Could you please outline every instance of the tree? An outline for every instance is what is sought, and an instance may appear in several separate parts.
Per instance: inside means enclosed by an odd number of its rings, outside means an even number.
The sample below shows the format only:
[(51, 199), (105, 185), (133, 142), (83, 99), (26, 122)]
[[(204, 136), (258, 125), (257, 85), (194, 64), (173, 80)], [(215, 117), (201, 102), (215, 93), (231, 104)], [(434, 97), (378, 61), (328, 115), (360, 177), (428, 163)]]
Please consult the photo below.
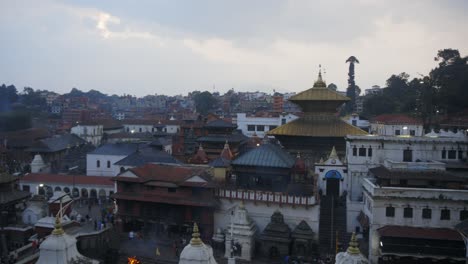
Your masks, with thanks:
[(13, 85), (6, 86), (5, 84), (4, 84), (0, 86), (0, 112), (10, 111), (11, 109), (11, 104), (15, 103), (18, 99), (17, 88)]
[(355, 107), (356, 99), (356, 93), (355, 76), (354, 65), (355, 63), (359, 63), (358, 59), (354, 56), (350, 56), (346, 61), (346, 63), (349, 63), (348, 81), (347, 96), (351, 99), (346, 105), (346, 111), (349, 113), (353, 111), (354, 111)]
[(216, 107), (217, 101), (210, 92), (206, 91), (199, 93), (193, 92), (193, 98), (197, 112), (203, 115), (209, 114), (208, 113), (208, 112)]

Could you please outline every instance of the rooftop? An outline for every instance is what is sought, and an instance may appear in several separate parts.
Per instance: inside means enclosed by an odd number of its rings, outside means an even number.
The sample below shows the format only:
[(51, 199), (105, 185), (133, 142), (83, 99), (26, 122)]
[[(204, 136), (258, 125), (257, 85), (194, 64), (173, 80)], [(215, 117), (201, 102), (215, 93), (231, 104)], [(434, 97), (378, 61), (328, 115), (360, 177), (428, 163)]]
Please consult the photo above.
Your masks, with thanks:
[(20, 181), (23, 183), (30, 182), (50, 184), (51, 183), (61, 183), (70, 185), (74, 183), (78, 185), (102, 185), (113, 186), (114, 184), (110, 177), (102, 176), (92, 176), (78, 175), (70, 176), (72, 175), (54, 174), (30, 173), (21, 178)]
[(232, 165), (245, 166), (273, 167), (276, 168), (285, 168), (289, 169), (293, 167), (295, 163), (295, 159), (284, 150), (278, 146), (271, 144), (263, 144), (251, 150), (232, 161)]
[(104, 155), (119, 155), (126, 156), (131, 154), (137, 150), (138, 146), (137, 144), (125, 143), (118, 143), (114, 144), (106, 144), (99, 147), (93, 151), (87, 154)]

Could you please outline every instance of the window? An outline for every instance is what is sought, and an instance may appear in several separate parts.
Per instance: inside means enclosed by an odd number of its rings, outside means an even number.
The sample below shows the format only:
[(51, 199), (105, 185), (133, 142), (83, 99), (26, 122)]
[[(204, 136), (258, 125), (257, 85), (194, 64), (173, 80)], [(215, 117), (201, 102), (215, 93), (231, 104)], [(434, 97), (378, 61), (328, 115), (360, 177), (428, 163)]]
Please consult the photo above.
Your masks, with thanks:
[(413, 216), (413, 208), (409, 207), (405, 207), (407, 208), (404, 208), (404, 210), (403, 214), (404, 218), (412, 218)]
[(130, 131), (129, 127), (127, 127), (126, 130), (128, 133)]
[(412, 150), (408, 149), (407, 149), (403, 151), (403, 161), (406, 162), (412, 162)]
[(450, 210), (448, 209), (442, 209), (441, 212), (440, 220), (450, 220)]
[(424, 208), (422, 211), (422, 218), (425, 219), (431, 219), (432, 215), (432, 210), (428, 208)]
[(142, 132), (142, 128), (140, 126), (139, 130), (140, 134)]
[(395, 208), (391, 206), (387, 207), (386, 208), (386, 217), (394, 217), (395, 215)]
[(153, 126), (152, 131), (153, 132), (155, 132), (155, 128)]
[(357, 156), (357, 148), (355, 145), (353, 148), (353, 156)]
[(410, 130), (410, 134), (411, 136), (415, 136), (415, 130)]
[(265, 130), (265, 126), (263, 125), (257, 125), (257, 131), (264, 131)]
[(282, 125), (286, 124), (286, 119), (284, 118), (282, 118), (281, 123)]
[(248, 125), (247, 128), (248, 131), (255, 131), (255, 125)]
[(368, 148), (368, 157), (372, 157), (372, 148), (370, 148), (372, 147)]
[(357, 126), (357, 120), (352, 120), (352, 124), (353, 126)]
[(460, 211), (460, 221), (462, 221), (468, 219), (468, 210), (464, 210)]
[(442, 151), (442, 159), (446, 159), (446, 151), (444, 148)]
[(173, 193), (177, 192), (176, 191), (176, 188), (168, 188), (168, 192)]
[(361, 156), (365, 157), (366, 155), (366, 148), (362, 147), (360, 148), (359, 149), (359, 156)]
[(269, 126), (269, 130), (273, 130), (274, 129), (278, 127), (276, 126)]
[(111, 163), (108, 159), (107, 164), (107, 168), (110, 168), (111, 167)]
[(458, 152), (458, 159), (461, 160), (463, 159), (463, 152), (464, 151), (460, 150)]
[(395, 135), (400, 135), (400, 133), (401, 135), (400, 130), (395, 130)]
[(99, 168), (100, 168), (100, 160), (97, 160), (96, 163), (96, 167)]
[(454, 150), (449, 150), (448, 153), (448, 159), (456, 159), (456, 151)]

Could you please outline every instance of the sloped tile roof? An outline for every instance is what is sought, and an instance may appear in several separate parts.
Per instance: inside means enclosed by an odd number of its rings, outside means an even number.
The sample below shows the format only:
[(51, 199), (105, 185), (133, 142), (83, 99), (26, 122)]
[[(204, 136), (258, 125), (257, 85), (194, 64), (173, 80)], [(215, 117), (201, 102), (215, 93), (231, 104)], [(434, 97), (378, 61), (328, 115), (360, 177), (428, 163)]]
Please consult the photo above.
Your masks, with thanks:
[(299, 93), (293, 96), (288, 100), (293, 102), (298, 101), (341, 101), (345, 102), (350, 100), (351, 99), (347, 97), (342, 95), (337, 92), (332, 90), (325, 87), (314, 87)]
[(99, 147), (95, 150), (88, 154), (107, 155), (124, 155), (126, 156), (131, 154), (136, 151), (138, 147), (137, 144), (125, 143), (117, 143), (115, 144), (106, 144)]
[(393, 226), (389, 225), (377, 229), (378, 233), (382, 236), (390, 237), (407, 238), (425, 239), (438, 240), (459, 241), (463, 241), (462, 235), (455, 230), (446, 228), (424, 228), (420, 227), (400, 226)]
[(372, 124), (373, 123), (394, 124), (422, 124), (422, 121), (418, 119), (402, 114), (384, 114), (375, 117), (371, 119)]
[(180, 162), (169, 154), (167, 152), (153, 149), (144, 149), (133, 153), (119, 161), (113, 164), (121, 166), (140, 166), (144, 165), (148, 163), (170, 163), (179, 164)]
[(269, 167), (282, 168), (292, 168), (295, 163), (295, 159), (284, 150), (278, 146), (271, 144), (264, 144), (255, 148), (240, 156), (236, 159), (232, 161), (232, 165), (251, 166)]
[(47, 184), (56, 183), (73, 184), (73, 183), (77, 184), (90, 185), (94, 184), (95, 185), (106, 185), (113, 186), (114, 182), (112, 181), (112, 177), (102, 176), (95, 176), (73, 175), (53, 174), (33, 173), (29, 173), (20, 179), (21, 182), (35, 182)]
[(337, 118), (320, 119), (318, 118), (312, 119), (300, 118), (295, 120), (267, 132), (266, 134), (276, 136), (276, 135), (299, 136), (324, 137), (343, 137), (347, 135), (365, 135), (369, 133), (357, 127), (351, 125)]

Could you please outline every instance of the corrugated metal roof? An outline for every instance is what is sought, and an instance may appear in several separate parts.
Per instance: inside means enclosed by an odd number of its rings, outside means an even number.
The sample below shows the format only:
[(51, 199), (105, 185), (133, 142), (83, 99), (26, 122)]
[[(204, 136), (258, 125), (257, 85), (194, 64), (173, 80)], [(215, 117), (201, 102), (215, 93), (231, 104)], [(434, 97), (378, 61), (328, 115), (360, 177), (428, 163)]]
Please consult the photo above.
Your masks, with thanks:
[(285, 168), (292, 168), (295, 163), (295, 159), (284, 150), (278, 146), (270, 144), (265, 144), (253, 149), (246, 153), (240, 156), (232, 162), (233, 165), (252, 166), (266, 167)]
[(351, 125), (337, 118), (321, 119), (312, 119), (300, 118), (281, 126), (269, 131), (267, 134), (275, 136), (276, 135), (301, 136), (322, 137), (343, 137), (347, 135), (365, 135), (369, 133), (357, 127)]

